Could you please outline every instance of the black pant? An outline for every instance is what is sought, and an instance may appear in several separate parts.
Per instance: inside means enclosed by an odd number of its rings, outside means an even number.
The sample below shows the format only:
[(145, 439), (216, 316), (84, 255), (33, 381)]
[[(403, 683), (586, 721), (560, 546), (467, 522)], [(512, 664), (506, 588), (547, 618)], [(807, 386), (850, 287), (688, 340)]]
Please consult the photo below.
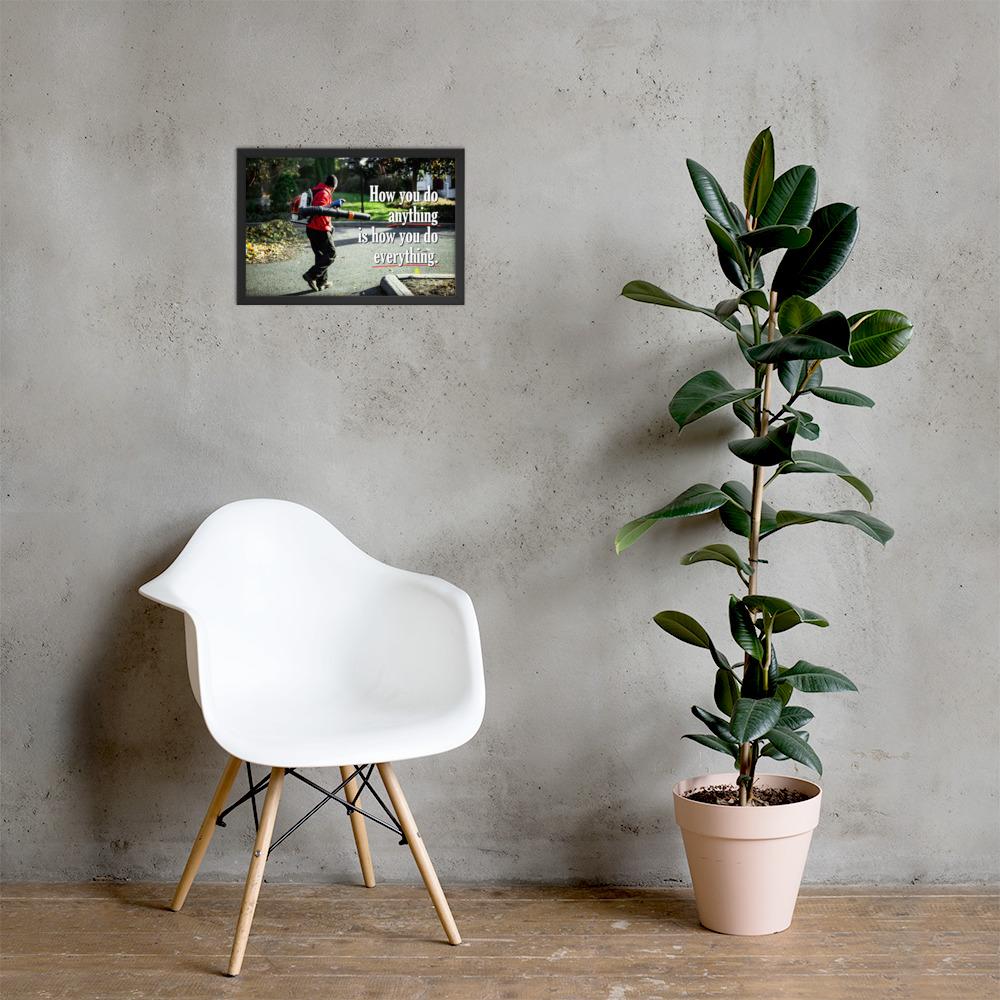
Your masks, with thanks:
[(307, 228), (307, 233), (315, 258), (315, 264), (306, 273), (320, 284), (325, 281), (328, 269), (336, 257), (336, 251), (332, 239), (331, 231)]

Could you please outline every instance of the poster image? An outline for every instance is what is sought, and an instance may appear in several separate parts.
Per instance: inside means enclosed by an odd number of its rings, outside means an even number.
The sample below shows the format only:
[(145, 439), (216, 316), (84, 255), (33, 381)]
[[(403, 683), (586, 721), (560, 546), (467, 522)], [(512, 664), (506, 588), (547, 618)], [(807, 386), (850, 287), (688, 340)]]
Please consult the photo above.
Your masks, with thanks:
[(242, 304), (336, 305), (341, 304), (462, 304), (464, 300), (464, 151), (460, 149), (243, 148), (237, 151), (237, 303)]

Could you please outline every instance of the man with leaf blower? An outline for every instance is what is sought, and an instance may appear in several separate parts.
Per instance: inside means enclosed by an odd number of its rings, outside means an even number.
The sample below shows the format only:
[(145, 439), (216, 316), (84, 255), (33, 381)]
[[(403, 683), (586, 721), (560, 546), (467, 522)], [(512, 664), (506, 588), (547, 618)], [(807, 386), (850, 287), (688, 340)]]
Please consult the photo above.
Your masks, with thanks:
[[(326, 289), (331, 286), (326, 273), (336, 258), (336, 251), (333, 241), (333, 222), (331, 217), (324, 214), (310, 212), (306, 230), (315, 258), (315, 264), (303, 274), (303, 278), (312, 290), (317, 291)], [(335, 175), (331, 174), (311, 189), (310, 207), (314, 209), (338, 208), (344, 203), (344, 199), (334, 200), (333, 195), (339, 182)]]
[(330, 174), (321, 182), (298, 196), (290, 205), (292, 222), (301, 225), (306, 218), (306, 231), (315, 256), (315, 263), (302, 277), (313, 291), (320, 291), (331, 287), (326, 273), (337, 255), (333, 239), (333, 218), (371, 220), (370, 214), (345, 210), (340, 207), (346, 202), (343, 198), (333, 200), (333, 194), (338, 184), (337, 176)]

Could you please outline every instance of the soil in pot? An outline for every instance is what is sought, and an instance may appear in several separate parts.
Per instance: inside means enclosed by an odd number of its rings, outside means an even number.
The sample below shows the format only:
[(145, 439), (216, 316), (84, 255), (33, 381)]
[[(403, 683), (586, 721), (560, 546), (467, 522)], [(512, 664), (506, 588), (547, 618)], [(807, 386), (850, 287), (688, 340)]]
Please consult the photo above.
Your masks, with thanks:
[[(753, 787), (750, 806), (765, 806), (786, 805), (804, 801), (811, 796), (792, 788)], [(710, 804), (739, 806), (739, 792), (737, 786), (717, 784), (705, 787), (697, 788), (685, 793), (685, 797), (694, 801)]]

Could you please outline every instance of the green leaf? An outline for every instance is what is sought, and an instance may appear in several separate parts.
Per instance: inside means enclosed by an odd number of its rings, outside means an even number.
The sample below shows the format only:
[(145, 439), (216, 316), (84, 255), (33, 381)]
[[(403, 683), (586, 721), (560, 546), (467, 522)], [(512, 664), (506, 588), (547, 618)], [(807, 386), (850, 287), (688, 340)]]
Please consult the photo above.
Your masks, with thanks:
[(717, 716), (696, 705), (691, 705), (691, 714), (700, 722), (704, 723), (710, 731), (726, 744), (733, 743), (733, 735), (729, 730), (729, 719), (721, 719)]
[[(800, 607), (780, 598), (763, 595), (748, 595), (741, 599), (743, 604), (750, 612), (759, 611), (767, 617), (777, 621), (778, 616), (785, 616), (792, 620), (793, 624), (806, 623), (826, 628), (830, 624), (824, 617), (815, 612)], [(787, 629), (778, 629), (782, 631)]]
[(716, 673), (714, 692), (715, 705), (727, 716), (731, 716), (735, 705), (739, 698), (740, 692), (739, 684), (731, 670), (719, 668)]
[(736, 596), (731, 596), (729, 604), (729, 618), (731, 633), (734, 639), (743, 650), (759, 661), (763, 656), (763, 647), (752, 617), (747, 607)]
[(802, 384), (807, 372), (812, 366), (812, 362), (802, 359), (778, 362), (777, 370), (781, 383), (790, 394), (821, 386), (823, 379), (822, 365), (818, 365), (814, 368), (806, 381), (806, 385)]
[(787, 251), (776, 270), (771, 289), (777, 293), (780, 301), (794, 295), (809, 298), (829, 283), (843, 267), (853, 247), (858, 231), (857, 208), (841, 203), (835, 203), (816, 210), (810, 218), (811, 239), (804, 247)]
[(743, 325), (737, 335), (737, 344), (747, 364), (756, 370), (756, 364), (749, 356), (747, 352), (754, 345), (753, 330), (752, 326), (748, 325)]
[(819, 360), (836, 357), (847, 357), (851, 343), (851, 329), (845, 316), (840, 311), (831, 311), (809, 322), (792, 333), (783, 336), (769, 343), (765, 343), (748, 349), (747, 354), (758, 363), (774, 363), (782, 361), (800, 359)]
[(781, 708), (778, 725), (791, 730), (795, 730), (800, 729), (815, 717), (813, 713), (804, 707), (796, 706), (785, 706)]
[(730, 451), (739, 458), (754, 465), (772, 466), (791, 459), (792, 455), (791, 449), (797, 429), (797, 419), (773, 426), (765, 435), (727, 443)]
[(733, 315), (739, 308), (741, 304), (741, 296), (737, 296), (732, 298), (720, 301), (714, 308), (713, 312), (716, 317), (723, 320), (727, 319)]
[(685, 734), (681, 739), (689, 739), (710, 749), (726, 754), (731, 757), (735, 757), (739, 750), (739, 747), (731, 741), (727, 743), (716, 737), (704, 734)]
[(716, 664), (720, 668), (730, 669), (727, 660), (719, 651), (703, 627), (693, 618), (681, 612), (673, 611), (663, 611), (654, 616), (654, 622), (665, 631), (682, 641), (700, 648), (708, 649)]
[(629, 547), (648, 530), (657, 523), (657, 519), (647, 518), (639, 518), (628, 523), (620, 529), (616, 535), (615, 542), (616, 554), (619, 554)]
[(870, 505), (873, 500), (873, 492), (863, 481), (856, 477), (836, 458), (821, 452), (804, 450), (792, 451), (792, 461), (782, 464), (777, 471), (782, 474), (810, 473), (833, 474), (856, 489)]
[(777, 315), (779, 329), (783, 335), (789, 335), (801, 327), (821, 317), (822, 313), (821, 309), (810, 301), (799, 296), (791, 296), (780, 305)]
[[(763, 757), (769, 757), (778, 760), (788, 760), (789, 758), (785, 755), (779, 752), (775, 746), (768, 744), (764, 750), (762, 750), (760, 755)], [(803, 730), (797, 733), (804, 740), (808, 742), (809, 738), (809, 734)], [(734, 759), (739, 760), (737, 755)], [(780, 728), (791, 728), (783, 726)]]
[[(764, 284), (764, 274), (759, 262), (755, 266), (751, 281), (748, 281), (742, 266), (748, 264), (741, 250), (736, 258), (726, 253), (721, 247), (717, 247), (718, 257), (722, 269), (727, 278), (742, 291), (751, 291), (760, 290)], [(730, 202), (730, 217), (733, 225), (732, 234), (737, 237), (748, 230), (742, 212), (734, 203)]]
[[(813, 303), (796, 295), (783, 302), (778, 312), (778, 326), (783, 335), (790, 335), (800, 328), (821, 317), (821, 310)], [(784, 387), (791, 393), (798, 391), (810, 365), (804, 358), (779, 363), (778, 368), (779, 379)], [(822, 366), (817, 366), (807, 381), (807, 387), (822, 385)]]
[[(786, 403), (786, 408), (790, 414), (798, 418), (797, 434), (809, 440), (814, 440), (819, 437), (820, 431), (819, 425), (813, 421), (812, 415), (796, 408), (788, 407)], [(808, 380), (812, 384), (815, 380), (815, 375), (822, 375), (822, 370), (819, 366)]]
[(822, 775), (822, 764), (816, 753), (802, 737), (788, 729), (781, 727), (775, 727), (767, 733), (766, 737), (777, 750), (786, 756), (810, 767), (818, 773)]
[(861, 368), (875, 367), (889, 362), (901, 353), (909, 343), (912, 335), (912, 325), (905, 315), (896, 311), (883, 309), (852, 315), (848, 321), (853, 331), (850, 356), (844, 359), (848, 365)]
[(697, 706), (692, 706), (691, 710), (695, 717), (704, 724), (716, 736), (724, 742), (728, 744), (733, 742), (732, 735), (729, 728), (729, 723), (727, 719), (723, 719)]
[(745, 228), (745, 224), (739, 213), (728, 199), (717, 181), (709, 171), (692, 159), (687, 159), (686, 164), (696, 192), (705, 210), (715, 221), (735, 235)]
[(859, 392), (845, 388), (829, 386), (822, 387), (808, 387), (808, 391), (819, 398), (830, 402), (845, 405), (868, 407), (874, 407), (874, 400)]
[(743, 664), (738, 664), (744, 668), (741, 686), (741, 695), (745, 698), (757, 699), (768, 697), (774, 694), (774, 680), (779, 670), (775, 645), (772, 642), (770, 664), (768, 670), (768, 685), (765, 689), (761, 660), (749, 655), (745, 658)]
[(777, 249), (802, 247), (810, 240), (811, 230), (805, 226), (797, 226), (779, 225), (759, 228), (738, 237), (738, 242), (742, 245), (757, 251), (762, 256)]
[(710, 216), (705, 216), (705, 223), (720, 252), (735, 260), (742, 270), (745, 259), (741, 246), (731, 232)]
[(749, 511), (752, 503), (752, 496), (748, 487), (743, 483), (739, 481), (728, 481), (720, 487), (721, 491), (726, 494), (728, 498), (741, 507), (746, 511)]
[(763, 270), (758, 262), (755, 269), (752, 282), (748, 283), (745, 276), (736, 260), (726, 254), (719, 247), (718, 256), (720, 266), (724, 274), (733, 285), (742, 291), (751, 290), (759, 290), (764, 284)]
[(855, 527), (884, 545), (890, 540), (894, 533), (893, 529), (883, 522), (869, 514), (851, 510), (847, 510), (819, 513), (789, 510), (781, 510), (776, 515), (776, 530), (792, 525), (820, 522), (843, 524)]
[(774, 157), (773, 138), (769, 128), (765, 128), (757, 135), (750, 148), (745, 162), (744, 173), (744, 200), (748, 213), (754, 217), (759, 216), (767, 203), (773, 188), (774, 176)]
[(616, 536), (615, 543), (616, 552), (620, 553), (630, 546), (660, 519), (694, 516), (710, 512), (730, 502), (730, 497), (725, 493), (708, 484), (696, 484), (680, 494), (664, 507), (630, 522), (621, 528)]
[(781, 174), (774, 182), (772, 192), (758, 219), (758, 226), (767, 227), (781, 224), (803, 226), (809, 222), (815, 207), (817, 192), (817, 176), (814, 168), (807, 165), (798, 165)]
[(729, 669), (729, 665), (727, 659), (710, 640), (709, 650), (712, 657), (718, 667), (724, 669)]
[(669, 404), (669, 414), (681, 428), (708, 414), (729, 404), (758, 396), (763, 390), (754, 388), (736, 389), (717, 371), (705, 371), (693, 377), (678, 390)]
[(740, 698), (735, 705), (729, 728), (738, 743), (750, 742), (761, 737), (778, 723), (781, 711), (781, 704), (772, 698), (756, 699)]
[(731, 216), (734, 221), (734, 227), (733, 232), (734, 236), (738, 236), (748, 231), (748, 229), (743, 211), (733, 202), (729, 202), (731, 212)]
[(781, 673), (781, 681), (786, 683), (806, 693), (822, 693), (846, 691), (857, 691), (856, 686), (844, 675), (830, 668), (814, 665), (801, 659), (793, 667)]
[(621, 294), (626, 297), (636, 301), (646, 302), (671, 308), (698, 313), (710, 317), (729, 329), (738, 331), (739, 325), (738, 319), (721, 317), (713, 310), (706, 307), (698, 306), (687, 302), (649, 282), (641, 281), (630, 281), (623, 288)]
[(739, 297), (740, 303), (756, 307), (765, 310), (769, 310), (769, 305), (767, 295), (758, 288), (754, 288), (743, 293)]
[(738, 402), (733, 404), (733, 414), (752, 431), (755, 429), (755, 417), (753, 409), (745, 402)]
[[(774, 616), (772, 626), (772, 633), (777, 634), (788, 630), (803, 622), (795, 611), (788, 610), (786, 611), (780, 611)], [(825, 627), (829, 624), (824, 620), (819, 621), (810, 621), (805, 623), (818, 625), (820, 627)], [(807, 609), (800, 609), (811, 616), (817, 614)]]
[(695, 550), (684, 555), (681, 560), (681, 565), (691, 565), (698, 562), (707, 561), (716, 561), (730, 566), (748, 576), (751, 572), (751, 567), (731, 546), (724, 544), (712, 544)]
[(720, 301), (714, 308), (715, 315), (722, 320), (727, 319), (735, 313), (741, 305), (753, 306), (759, 308), (768, 309), (767, 297), (758, 287), (743, 292), (738, 296)]
[[(722, 524), (730, 531), (745, 538), (749, 538), (751, 522), (751, 495), (746, 486), (738, 481), (727, 481), (720, 489), (733, 501), (719, 509)], [(764, 538), (777, 529), (774, 509), (765, 502), (762, 506), (760, 537)]]
[(668, 610), (661, 612), (654, 616), (654, 622), (665, 631), (682, 641), (698, 647), (707, 649), (711, 647), (712, 641), (705, 630), (695, 619), (681, 612)]
[[(760, 752), (761, 757), (772, 757), (776, 760), (789, 760), (777, 747), (767, 744), (766, 748)], [(803, 730), (795, 735), (800, 736), (808, 743), (809, 741), (809, 734)], [(788, 726), (782, 726), (781, 729), (788, 729)]]

